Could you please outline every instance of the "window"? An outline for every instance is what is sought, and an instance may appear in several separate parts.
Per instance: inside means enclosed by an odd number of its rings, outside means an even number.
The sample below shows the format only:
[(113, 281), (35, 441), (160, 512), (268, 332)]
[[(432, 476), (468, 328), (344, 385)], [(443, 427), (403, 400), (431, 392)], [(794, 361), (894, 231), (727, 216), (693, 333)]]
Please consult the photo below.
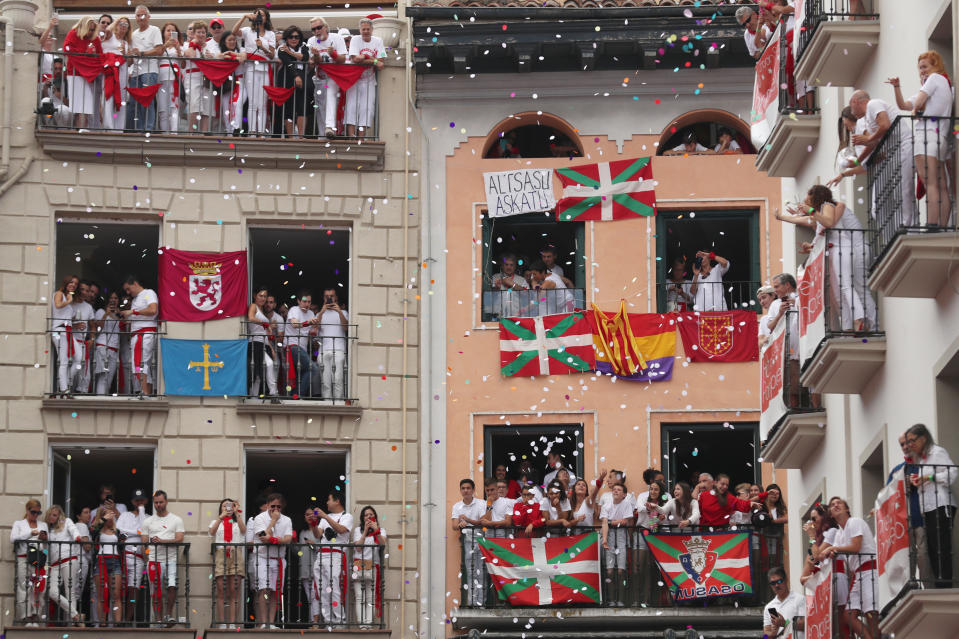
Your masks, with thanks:
[(560, 157), (581, 157), (582, 153), (577, 142), (558, 129), (542, 125), (524, 125), (499, 134), (499, 139), (489, 149), (484, 158), (537, 158)]
[(693, 277), (692, 267), (697, 251), (714, 252), (730, 261), (729, 271), (723, 276), (722, 292), (728, 309), (761, 309), (754, 297), (760, 282), (759, 219), (757, 211), (743, 210), (731, 210), (669, 211), (660, 209), (656, 218), (657, 230), (657, 311), (677, 310), (668, 306), (670, 281), (675, 260), (685, 260), (683, 279), (688, 283)]
[(663, 469), (668, 485), (672, 486), (678, 481), (685, 481), (695, 487), (699, 473), (707, 472), (715, 476), (720, 473), (729, 474), (731, 490), (739, 483), (757, 483), (761, 480), (760, 465), (757, 461), (759, 446), (758, 424), (754, 422), (728, 423), (701, 423), (693, 424), (683, 423), (663, 424), (661, 429)]
[(861, 472), (861, 502), (864, 516), (874, 528), (875, 523), (873, 515), (869, 514), (878, 494), (885, 485), (884, 446), (883, 442), (880, 438), (872, 449), (860, 462)]
[(663, 130), (658, 143), (657, 154), (661, 156), (664, 152), (672, 150), (684, 143), (689, 135), (693, 135), (698, 143), (709, 150), (713, 150), (720, 142), (720, 135), (724, 129), (732, 134), (732, 138), (738, 145), (742, 153), (755, 153), (750, 136), (750, 126), (734, 114), (718, 109), (698, 109), (683, 114), (674, 120)]
[(272, 295), (276, 297), (278, 305), (285, 303), (290, 307), (296, 304), (295, 294), (303, 288), (312, 291), (315, 303), (324, 288), (335, 288), (341, 304), (348, 307), (349, 287), (350, 243), (351, 230), (347, 228), (265, 228), (255, 227), (249, 229), (249, 254), (251, 286), (266, 286)]
[[(501, 464), (506, 465), (508, 478), (515, 479), (520, 471), (520, 467), (524, 462), (528, 462), (536, 476), (536, 482), (542, 482), (549, 470), (547, 456), (551, 453), (558, 453), (563, 465), (578, 477), (582, 477), (585, 467), (582, 457), (583, 445), (583, 425), (578, 423), (547, 425), (538, 424), (505, 426), (497, 425), (486, 425), (484, 429), (485, 442), (484, 469), (486, 476), (493, 476), (496, 467)], [(477, 482), (477, 494), (482, 495), (482, 482)]]
[(141, 489), (151, 496), (155, 487), (154, 483), (156, 451), (154, 446), (107, 446), (100, 444), (52, 444), (50, 463), (51, 503), (62, 505), (68, 517), (74, 518), (85, 507), (95, 508), (100, 504), (99, 491), (101, 485), (110, 484), (114, 486), (116, 502), (129, 506), (130, 497), (134, 489)]
[[(583, 256), (585, 241), (585, 227), (583, 222), (556, 222), (553, 212), (545, 214), (538, 213), (498, 218), (483, 217), (483, 259), (482, 282), (483, 300), (482, 321), (495, 321), (502, 316), (531, 316), (559, 312), (585, 307), (585, 260)], [(569, 291), (547, 291), (539, 293), (493, 290), (494, 279), (502, 270), (504, 256), (513, 255), (516, 260), (516, 273), (531, 285), (527, 272), (532, 263), (541, 258), (541, 252), (546, 249), (555, 250), (555, 264), (561, 268), (564, 276), (569, 282)]]

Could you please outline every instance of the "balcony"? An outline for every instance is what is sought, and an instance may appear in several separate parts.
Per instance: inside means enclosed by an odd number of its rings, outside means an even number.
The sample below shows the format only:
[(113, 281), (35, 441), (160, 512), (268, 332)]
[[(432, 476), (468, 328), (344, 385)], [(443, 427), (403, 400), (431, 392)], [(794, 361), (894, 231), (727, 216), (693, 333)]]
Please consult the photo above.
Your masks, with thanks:
[(483, 290), (482, 322), (497, 322), (500, 318), (513, 317), (533, 317), (571, 312), (576, 309), (585, 309), (585, 289), (558, 289), (496, 290)]
[[(314, 73), (288, 74), (279, 61), (240, 62), (227, 59), (200, 60), (175, 56), (151, 57), (41, 52), (37, 90), (37, 139), (45, 153), (58, 160), (103, 163), (179, 166), (383, 170), (386, 145), (378, 140), (377, 96), (373, 96), (373, 124), (368, 127), (354, 127), (337, 120), (335, 133), (328, 135), (324, 122), (313, 115), (321, 110), (314, 100)], [(243, 77), (257, 74), (275, 78), (259, 97), (261, 108), (254, 109)], [(359, 65), (334, 65), (338, 76), (351, 77)], [(305, 88), (298, 90), (292, 84), (298, 78)], [(334, 81), (324, 78), (325, 86), (335, 86)], [(138, 75), (131, 75), (137, 68), (145, 70)], [(333, 91), (319, 89), (319, 96)], [(150, 66), (159, 72), (147, 73)]]
[(802, 384), (817, 393), (856, 394), (862, 392), (869, 380), (884, 364), (886, 347), (885, 334), (881, 329), (878, 302), (867, 282), (867, 266), (872, 260), (871, 248), (874, 232), (862, 229), (832, 229), (826, 229), (826, 242), (822, 257), (824, 269), (822, 303), (824, 309), (823, 326), (823, 337), (810, 360), (805, 363), (801, 378)]
[(765, 142), (761, 144), (754, 139), (753, 143), (757, 146), (758, 152), (756, 166), (760, 171), (764, 171), (771, 177), (794, 177), (808, 157), (810, 147), (817, 144), (820, 136), (821, 115), (816, 100), (818, 96), (807, 94), (807, 105), (800, 104), (794, 93), (794, 81), (787, 72), (787, 58), (791, 49), (780, 40), (778, 116)]
[(804, 23), (796, 28), (797, 48), (796, 77), (816, 86), (855, 86), (860, 73), (878, 47), (880, 31), (879, 14), (854, 12), (854, 0), (807, 0), (805, 4), (806, 12)]
[(715, 311), (724, 310), (760, 310), (755, 300), (755, 292), (762, 284), (757, 281), (730, 281), (699, 283), (695, 292), (692, 291), (692, 282), (688, 280), (680, 283), (668, 281), (656, 283), (657, 312)]
[[(806, 458), (824, 442), (827, 419), (818, 397), (814, 395), (800, 381), (799, 328), (799, 311), (787, 311), (783, 329), (775, 329), (764, 348), (761, 357), (763, 364), (763, 391), (764, 395), (762, 421), (773, 424), (767, 433), (761, 452), (762, 460), (783, 468), (801, 468)], [(769, 364), (767, 349), (771, 355), (779, 349), (783, 349), (781, 375), (782, 385), (781, 404), (776, 396), (767, 403), (766, 397), (769, 378), (774, 375), (764, 368)], [(782, 330), (782, 338), (778, 337)]]
[[(912, 116), (899, 116), (870, 157), (867, 164), (871, 209), (870, 228), (873, 232), (871, 273), (868, 283), (871, 288), (889, 297), (936, 298), (947, 286), (952, 273), (959, 267), (959, 229), (956, 225), (956, 191), (947, 175), (949, 162), (937, 162), (934, 158), (951, 152), (956, 119)], [(924, 196), (917, 198), (916, 181), (917, 170), (923, 180)], [(927, 178), (927, 173), (939, 176)]]

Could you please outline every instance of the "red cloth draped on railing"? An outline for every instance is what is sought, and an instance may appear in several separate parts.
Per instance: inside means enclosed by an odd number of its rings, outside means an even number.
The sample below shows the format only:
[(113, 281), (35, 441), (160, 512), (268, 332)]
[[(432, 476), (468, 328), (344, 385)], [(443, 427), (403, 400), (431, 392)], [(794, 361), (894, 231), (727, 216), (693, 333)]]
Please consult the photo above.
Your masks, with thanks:
[(127, 92), (140, 104), (145, 107), (149, 107), (150, 104), (154, 99), (161, 86), (161, 82), (156, 84), (147, 86), (141, 88), (127, 87)]
[(122, 101), (120, 81), (120, 67), (126, 63), (126, 58), (111, 52), (102, 55), (100, 59), (104, 75), (104, 97), (108, 100), (112, 98), (116, 109), (120, 108)]
[(282, 106), (292, 95), (296, 87), (289, 87), (287, 88), (271, 86), (264, 86), (264, 90), (265, 90), (269, 99), (277, 106)]
[(84, 55), (67, 53), (67, 67), (69, 75), (79, 75), (85, 78), (89, 82), (93, 82), (102, 70), (101, 56), (95, 55)]
[(214, 86), (220, 87), (239, 66), (239, 62), (235, 60), (223, 59), (212, 60), (200, 58), (195, 58), (192, 62)]
[(346, 91), (353, 86), (365, 70), (370, 67), (362, 65), (348, 64), (320, 64), (320, 69), (337, 84), (342, 91)]

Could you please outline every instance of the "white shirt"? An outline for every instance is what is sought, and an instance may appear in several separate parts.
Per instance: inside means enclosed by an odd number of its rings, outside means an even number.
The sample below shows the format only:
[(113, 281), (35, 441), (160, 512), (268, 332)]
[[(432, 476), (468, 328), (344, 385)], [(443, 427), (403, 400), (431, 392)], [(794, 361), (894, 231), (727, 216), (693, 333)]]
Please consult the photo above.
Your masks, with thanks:
[[(934, 445), (929, 448), (928, 455), (920, 460), (919, 473), (927, 478), (926, 482), (919, 487), (919, 494), (922, 512), (929, 512), (944, 506), (956, 506), (956, 501), (950, 487), (956, 480), (959, 473), (948, 453), (942, 446)], [(935, 475), (935, 481), (928, 481), (930, 475)]]
[[(265, 58), (271, 58), (267, 50), (269, 48), (276, 49), (276, 37), (274, 32), (270, 31), (265, 31), (264, 35), (258, 36), (254, 30), (250, 27), (241, 27), (239, 39), (241, 49), (251, 55), (255, 54)], [(258, 48), (255, 41), (259, 38), (263, 46), (262, 48)]]
[(511, 276), (507, 275), (502, 272), (500, 272), (493, 276), (493, 282), (495, 290), (511, 290), (513, 289), (505, 288), (502, 282), (505, 278), (512, 277), (515, 289), (518, 290), (528, 290), (530, 287), (528, 282), (521, 276), (515, 273)]
[(763, 24), (761, 27), (762, 32), (761, 43), (759, 47), (754, 44), (755, 32), (750, 32), (748, 28), (744, 33), (744, 39), (750, 56), (755, 57), (758, 52), (762, 51), (772, 34), (767, 24)]
[[(37, 527), (38, 533), (48, 530), (47, 523), (38, 520), (34, 525), (29, 524), (26, 519), (19, 519), (14, 522), (11, 530), (10, 537), (11, 542), (31, 540), (36, 540), (40, 537), (31, 533), (32, 527)], [(15, 550), (17, 554), (22, 554), (26, 552), (25, 547), (21, 545), (18, 547), (15, 543)]]
[[(548, 472), (544, 479), (543, 485), (548, 488), (549, 484), (555, 479), (558, 473), (559, 469)], [(577, 480), (576, 476), (568, 469), (567, 470), (570, 476), (569, 484), (574, 485)]]
[[(76, 308), (74, 318), (75, 322), (85, 322), (86, 324), (84, 331), (90, 332), (92, 328), (90, 322), (95, 319), (95, 312), (91, 304), (85, 301), (76, 302)], [(82, 334), (74, 335), (75, 338), (82, 338)]]
[[(269, 536), (260, 536), (259, 533), (266, 531), (272, 520), (269, 509), (257, 515), (253, 520), (253, 538), (255, 543), (261, 546), (265, 544), (269, 545)], [(291, 519), (285, 515), (281, 514), (272, 529), (272, 536), (280, 539), (287, 536), (292, 536), (293, 527)], [(270, 557), (276, 556), (271, 553)]]
[(497, 522), (504, 521), (507, 516), (511, 516), (515, 502), (516, 501), (505, 497), (500, 497), (495, 500), (492, 506), (491, 515), (491, 522)]
[[(226, 521), (220, 520), (220, 524), (217, 528), (216, 532), (213, 536), (215, 543), (242, 543), (243, 539), (241, 535), (239, 524), (238, 522), (230, 520)], [(232, 528), (232, 538), (231, 542), (226, 542), (225, 537), (225, 530), (228, 525)], [(206, 529), (209, 530), (217, 520), (212, 520)]]
[[(891, 126), (899, 114), (897, 109), (883, 100), (878, 98), (873, 98), (867, 103), (866, 114), (860, 119), (865, 120), (865, 129), (868, 134), (872, 135), (878, 130), (879, 126), (877, 119), (880, 113), (886, 112)], [(911, 128), (907, 126), (900, 128), (900, 135), (902, 139), (908, 138), (911, 139), (912, 135)]]
[[(920, 89), (921, 92), (926, 94), (928, 98), (923, 111), (923, 115), (929, 117), (950, 117), (952, 113), (953, 97), (951, 88), (945, 77), (937, 73), (933, 73), (928, 76), (925, 82)], [(909, 99), (914, 104), (918, 94)]]
[[(321, 63), (334, 63), (326, 49), (332, 46), (337, 54), (345, 56), (349, 53), (344, 39), (337, 34), (328, 31), (328, 38), (319, 42), (315, 36), (311, 36), (307, 41), (307, 46), (310, 51), (311, 59), (313, 55), (312, 49), (320, 49), (321, 52), (319, 56)], [(315, 70), (317, 77), (326, 77), (326, 74), (317, 66)]]
[(328, 540), (323, 532), (327, 528), (333, 528), (326, 519), (321, 519), (318, 526), (321, 532), (320, 544), (350, 544), (350, 530), (353, 526), (354, 522), (352, 515), (345, 511), (341, 513), (328, 513), (328, 516), (340, 525), (346, 528), (345, 532), (337, 534), (332, 540)]
[(634, 506), (628, 499), (624, 498), (620, 503), (610, 502), (602, 507), (600, 516), (600, 520), (617, 521), (633, 517)]
[[(62, 559), (67, 559), (76, 555), (79, 551), (79, 544), (55, 543), (49, 544), (49, 553), (48, 558), (50, 565)], [(71, 519), (66, 518), (63, 526), (59, 531), (53, 530), (49, 530), (47, 539), (51, 542), (71, 542), (76, 540), (79, 535), (75, 526)]]
[[(836, 546), (844, 546), (849, 544), (857, 537), (862, 537), (859, 553), (866, 554), (875, 554), (877, 551), (874, 534), (870, 529), (865, 521), (856, 517), (850, 517), (847, 521), (845, 526), (839, 528), (839, 533), (836, 539)], [(855, 572), (861, 562), (868, 561), (868, 557), (861, 560), (858, 554), (846, 555), (846, 564), (852, 572)]]
[[(347, 326), (343, 325), (339, 312), (332, 310), (327, 310), (320, 314), (319, 336), (321, 337), (321, 347), (323, 351), (347, 351)], [(340, 310), (344, 317), (349, 321), (349, 313), (345, 310)]]
[(158, 304), (158, 299), (156, 293), (151, 289), (144, 288), (133, 300), (131, 304), (131, 309), (136, 311), (141, 312), (152, 304), (157, 304), (157, 314), (150, 316), (136, 315), (131, 315), (128, 319), (131, 323), (131, 329), (135, 332), (140, 329), (150, 327), (157, 328)]
[(258, 306), (255, 312), (255, 320), (247, 322), (249, 335), (251, 341), (265, 343), (267, 340), (267, 329), (262, 325), (271, 323)]
[(791, 589), (785, 599), (781, 600), (777, 597), (772, 600), (765, 606), (763, 616), (763, 622), (764, 626), (772, 626), (770, 611), (774, 607), (779, 615), (791, 623), (793, 622), (793, 618), (798, 616), (805, 617), (805, 596)]
[(219, 56), (222, 52), (220, 48), (219, 43), (213, 38), (209, 38), (205, 44), (203, 50), (204, 53), (208, 53), (215, 57)]
[[(678, 527), (684, 519), (679, 512), (679, 505), (676, 498), (672, 498), (666, 504), (663, 509), (666, 518), (663, 522), (664, 525)], [(691, 510), (690, 514), (688, 518), (690, 525), (694, 526), (699, 523), (700, 517), (699, 503), (697, 499), (692, 499), (690, 504)]]
[[(377, 542), (372, 535), (367, 537), (363, 544), (363, 549), (354, 549), (353, 554), (354, 559), (371, 560), (379, 564), (379, 554), (376, 550)], [(364, 529), (360, 526), (353, 529), (353, 544), (359, 544), (363, 538), (363, 533)], [(379, 536), (385, 541), (387, 536), (386, 532), (383, 528), (379, 528)]]
[[(468, 504), (461, 500), (454, 504), (452, 508), (451, 515), (452, 520), (458, 521), (462, 514), (468, 519), (476, 521), (480, 520), (486, 511), (486, 506), (485, 502), (474, 497), (472, 501)], [(472, 534), (472, 530), (463, 530), (463, 534)]]
[(549, 499), (543, 499), (540, 503), (540, 510), (542, 514), (546, 516), (548, 520), (559, 520), (561, 512), (567, 512), (571, 510), (571, 503), (565, 498), (560, 502), (559, 509), (552, 506)]
[(704, 278), (700, 278), (696, 283), (696, 291), (694, 303), (694, 311), (726, 311), (727, 307), (724, 294), (723, 277), (731, 265), (728, 261), (725, 266), (720, 263), (712, 267), (708, 275)]
[(595, 511), (593, 507), (593, 503), (587, 498), (580, 503), (575, 512), (571, 513), (574, 519), (582, 515), (584, 516), (584, 520), (577, 525), (583, 526), (593, 526), (595, 518)]
[[(141, 56), (147, 51), (151, 50), (158, 46), (163, 44), (162, 33), (158, 27), (151, 25), (145, 30), (141, 30), (137, 25), (131, 33), (131, 39), (132, 47), (139, 50)], [(131, 58), (132, 62), (129, 69), (129, 74), (131, 77), (148, 73), (158, 73), (158, 63), (156, 57), (138, 57), (136, 58)]]
[(74, 304), (67, 304), (60, 308), (57, 308), (55, 304), (51, 302), (51, 312), (53, 321), (52, 323), (54, 328), (71, 324), (73, 319), (76, 308)]
[[(100, 556), (114, 556), (119, 554), (118, 535), (109, 533), (103, 533), (101, 532), (99, 536), (98, 543), (99, 548), (98, 552)], [(158, 561), (155, 557), (153, 561)]]
[(561, 279), (564, 275), (564, 269), (558, 264), (554, 264), (549, 270), (553, 275), (558, 275)]
[[(351, 40), (349, 48), (349, 55), (379, 59), (387, 57), (382, 39), (372, 34), (370, 41), (366, 42), (361, 36), (354, 36)], [(375, 83), (375, 73), (372, 66), (364, 70), (362, 77), (368, 79), (372, 79)]]
[[(790, 359), (799, 359), (799, 330), (798, 319), (799, 299), (798, 294), (794, 291), (788, 294), (793, 301), (792, 314), (788, 311), (780, 321), (789, 321), (790, 325), (788, 326), (789, 334), (789, 342), (787, 345), (789, 351), (788, 355)], [(770, 304), (768, 315), (770, 318), (774, 318), (778, 315), (782, 303), (781, 299), (777, 298)]]
[[(610, 506), (613, 502), (613, 496), (611, 490), (600, 495), (599, 502), (601, 513), (603, 508)], [(636, 498), (632, 493), (627, 493), (624, 499), (626, 501), (631, 505), (631, 510), (635, 510)]]
[(103, 54), (112, 53), (122, 55), (124, 41), (119, 38), (113, 33), (109, 33), (109, 38), (101, 41), (101, 46)]
[(769, 328), (769, 324), (772, 320), (773, 316), (767, 312), (767, 314), (762, 316), (759, 320), (758, 325), (758, 332), (760, 336), (767, 336), (771, 335), (771, 329)]
[(98, 332), (96, 340), (96, 345), (117, 349), (119, 345), (119, 319), (112, 317), (106, 317), (106, 309), (99, 309), (95, 314), (94, 320), (103, 321), (103, 325)]
[(181, 61), (176, 58), (181, 55), (174, 47), (167, 47), (161, 55), (165, 56), (159, 61), (159, 73), (158, 80), (161, 82), (174, 80), (174, 70), (173, 65), (184, 67)]
[[(139, 536), (143, 528), (143, 524), (147, 518), (146, 510), (141, 507), (137, 512), (128, 511), (120, 514), (117, 520), (116, 525), (117, 529), (128, 536)], [(142, 549), (138, 546), (132, 546), (126, 550), (130, 552), (141, 552)]]
[(685, 144), (681, 144), (673, 148), (672, 151), (677, 152), (703, 152), (708, 150), (708, 148), (697, 142), (695, 147), (693, 151), (687, 151)]
[[(312, 328), (311, 326), (303, 326), (302, 324), (311, 320), (315, 317), (314, 313), (308, 309), (304, 311), (299, 306), (295, 306), (288, 311), (285, 329), (285, 342), (287, 346), (298, 346), (308, 353), (310, 352), (310, 342), (309, 333)], [(294, 321), (302, 325), (298, 328), (293, 326)]]
[[(141, 532), (149, 540), (156, 537), (162, 540), (175, 540), (177, 533), (185, 533), (184, 521), (178, 516), (170, 512), (165, 516), (161, 517), (155, 514), (148, 517), (142, 522)], [(178, 547), (164, 544), (149, 548), (151, 552), (149, 561), (161, 562), (176, 561)]]

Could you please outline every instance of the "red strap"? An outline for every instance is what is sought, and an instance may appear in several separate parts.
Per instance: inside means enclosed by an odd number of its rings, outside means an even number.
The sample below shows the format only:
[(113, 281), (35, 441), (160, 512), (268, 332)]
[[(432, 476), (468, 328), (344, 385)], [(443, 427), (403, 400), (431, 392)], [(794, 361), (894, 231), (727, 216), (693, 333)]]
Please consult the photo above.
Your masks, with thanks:
[(133, 339), (133, 345), (134, 367), (135, 371), (141, 372), (142, 362), (142, 349), (143, 337), (142, 333), (151, 332), (157, 332), (156, 327), (145, 327), (134, 331)]
[(68, 324), (69, 325), (64, 325), (67, 334), (68, 352), (68, 358), (72, 359), (74, 355), (74, 349), (72, 333), (72, 326)]
[[(158, 616), (155, 618), (159, 619), (162, 612), (162, 603), (163, 599), (162, 584), (162, 567), (159, 561), (150, 561), (148, 564), (148, 576), (150, 583), (154, 585), (152, 596), (154, 607), (154, 613)], [(157, 550), (154, 546), (154, 552)]]
[(232, 520), (228, 517), (223, 518), (224, 534), (224, 542), (228, 543), (232, 542), (233, 538), (233, 531)]

